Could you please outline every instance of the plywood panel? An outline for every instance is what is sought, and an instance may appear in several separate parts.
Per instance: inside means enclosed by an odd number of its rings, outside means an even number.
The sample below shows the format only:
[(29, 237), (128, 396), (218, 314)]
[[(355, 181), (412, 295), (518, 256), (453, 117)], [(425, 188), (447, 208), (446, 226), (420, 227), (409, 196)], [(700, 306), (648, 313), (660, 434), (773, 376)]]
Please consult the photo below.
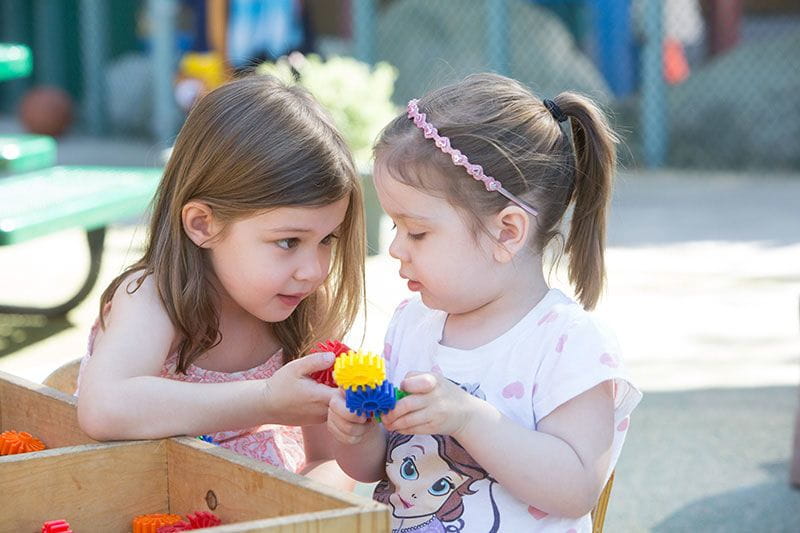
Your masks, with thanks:
[(55, 448), (96, 442), (79, 429), (77, 419), (76, 398), (43, 385), (37, 384), (0, 371), (0, 430), (25, 431), (42, 440), (48, 448)]
[(132, 518), (139, 514), (168, 511), (166, 440), (106, 444), (93, 444), (4, 457), (0, 457), (0, 492), (3, 496), (3, 511), (0, 515), (0, 531), (38, 531), (45, 520), (66, 519), (74, 531), (126, 532), (130, 530)]

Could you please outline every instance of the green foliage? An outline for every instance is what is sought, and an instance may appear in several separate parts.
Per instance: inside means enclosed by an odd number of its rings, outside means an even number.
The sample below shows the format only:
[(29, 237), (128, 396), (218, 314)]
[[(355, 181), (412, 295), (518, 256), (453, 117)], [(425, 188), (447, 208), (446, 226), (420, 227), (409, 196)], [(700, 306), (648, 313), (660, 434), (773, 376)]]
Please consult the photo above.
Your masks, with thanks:
[[(387, 63), (379, 63), (372, 68), (367, 64), (348, 57), (331, 57), (325, 62), (317, 55), (304, 56), (292, 55), (289, 59), (281, 58), (275, 63), (264, 63), (258, 67), (258, 73), (273, 75), (288, 83), (298, 83), (309, 91), (328, 111), (352, 150), (359, 168), (364, 168), (369, 164), (372, 146), (381, 130), (398, 112), (391, 99), (397, 74), (396, 69)], [(293, 76), (292, 67), (299, 75), (298, 80)]]

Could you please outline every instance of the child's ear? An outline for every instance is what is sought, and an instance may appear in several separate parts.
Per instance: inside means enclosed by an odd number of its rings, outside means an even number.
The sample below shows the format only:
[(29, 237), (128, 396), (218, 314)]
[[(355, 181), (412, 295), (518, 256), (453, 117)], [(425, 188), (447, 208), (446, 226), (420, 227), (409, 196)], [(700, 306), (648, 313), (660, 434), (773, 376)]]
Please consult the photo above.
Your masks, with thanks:
[(494, 249), (494, 257), (498, 262), (505, 263), (510, 262), (518, 252), (524, 248), (528, 240), (531, 229), (531, 223), (530, 218), (524, 210), (517, 206), (513, 205), (505, 208), (494, 216), (492, 232), (496, 239), (497, 244)]
[(211, 239), (217, 232), (217, 224), (210, 206), (203, 202), (193, 200), (183, 206), (181, 214), (183, 230), (187, 235), (198, 247), (205, 248), (209, 248)]

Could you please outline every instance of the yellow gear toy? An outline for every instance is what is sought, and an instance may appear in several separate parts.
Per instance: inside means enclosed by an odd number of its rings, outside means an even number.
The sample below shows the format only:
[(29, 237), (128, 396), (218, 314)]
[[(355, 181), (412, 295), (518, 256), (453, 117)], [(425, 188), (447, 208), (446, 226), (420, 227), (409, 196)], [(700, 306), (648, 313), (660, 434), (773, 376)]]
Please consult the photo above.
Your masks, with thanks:
[(351, 351), (336, 358), (334, 366), (333, 375), (337, 385), (346, 390), (355, 390), (359, 387), (378, 387), (386, 380), (385, 361), (381, 356), (370, 352), (364, 353), (360, 351)]

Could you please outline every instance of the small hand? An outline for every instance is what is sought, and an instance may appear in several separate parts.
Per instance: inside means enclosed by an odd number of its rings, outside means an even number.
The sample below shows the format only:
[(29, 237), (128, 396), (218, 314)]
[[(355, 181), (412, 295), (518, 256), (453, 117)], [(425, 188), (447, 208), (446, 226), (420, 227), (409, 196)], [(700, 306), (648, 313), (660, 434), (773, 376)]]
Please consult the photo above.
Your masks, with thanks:
[(351, 445), (360, 443), (364, 437), (374, 426), (367, 417), (354, 414), (346, 407), (345, 394), (343, 390), (339, 389), (337, 394), (332, 397), (329, 403), (327, 423), (328, 430), (335, 439), (341, 443)]
[(454, 435), (462, 431), (480, 400), (472, 396), (440, 374), (410, 372), (402, 382), (401, 389), (411, 394), (397, 402), (395, 409), (382, 417), (384, 427), (388, 430), (406, 434), (431, 434)]
[(313, 373), (327, 368), (334, 362), (334, 356), (330, 351), (311, 354), (287, 363), (265, 381), (265, 396), (272, 419), (276, 423), (288, 425), (308, 425), (322, 423), (326, 421), (328, 405), (332, 397), (336, 395), (337, 390), (326, 385), (320, 384), (308, 376)]

